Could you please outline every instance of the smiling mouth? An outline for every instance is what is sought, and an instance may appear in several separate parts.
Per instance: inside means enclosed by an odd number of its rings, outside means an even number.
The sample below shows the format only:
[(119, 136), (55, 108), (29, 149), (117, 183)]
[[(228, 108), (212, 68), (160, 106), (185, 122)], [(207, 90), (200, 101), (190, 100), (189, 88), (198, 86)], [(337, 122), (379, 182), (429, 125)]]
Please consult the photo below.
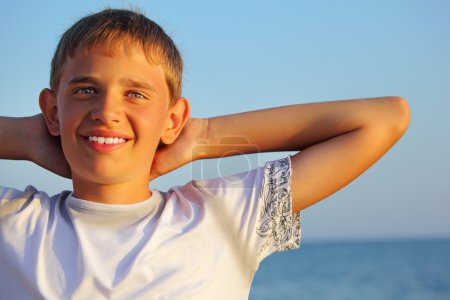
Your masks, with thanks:
[(103, 144), (119, 144), (124, 143), (128, 140), (123, 138), (117, 137), (110, 137), (92, 136), (85, 137), (89, 142)]

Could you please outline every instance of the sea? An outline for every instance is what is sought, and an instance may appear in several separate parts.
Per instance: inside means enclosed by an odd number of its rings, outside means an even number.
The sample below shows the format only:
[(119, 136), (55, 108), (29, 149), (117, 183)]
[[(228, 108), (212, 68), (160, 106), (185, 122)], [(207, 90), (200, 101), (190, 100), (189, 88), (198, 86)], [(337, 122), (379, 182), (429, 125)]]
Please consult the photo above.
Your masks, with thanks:
[(254, 278), (249, 298), (251, 300), (280, 300), (288, 299), (311, 300), (400, 300), (404, 299), (413, 300), (450, 300), (450, 239), (426, 240), (394, 240), (354, 241), (302, 242), (300, 249), (273, 254), (262, 262)]

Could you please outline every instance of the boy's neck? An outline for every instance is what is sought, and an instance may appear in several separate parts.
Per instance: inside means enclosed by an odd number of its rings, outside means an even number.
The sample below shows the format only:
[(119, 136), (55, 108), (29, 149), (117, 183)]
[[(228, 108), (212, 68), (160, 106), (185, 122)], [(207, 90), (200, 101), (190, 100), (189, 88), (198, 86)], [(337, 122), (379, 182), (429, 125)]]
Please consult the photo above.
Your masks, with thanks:
[(85, 200), (105, 204), (131, 204), (144, 201), (150, 198), (152, 194), (148, 185), (148, 181), (145, 183), (131, 182), (115, 184), (102, 184), (90, 182), (83, 182), (79, 180), (73, 179), (74, 197)]

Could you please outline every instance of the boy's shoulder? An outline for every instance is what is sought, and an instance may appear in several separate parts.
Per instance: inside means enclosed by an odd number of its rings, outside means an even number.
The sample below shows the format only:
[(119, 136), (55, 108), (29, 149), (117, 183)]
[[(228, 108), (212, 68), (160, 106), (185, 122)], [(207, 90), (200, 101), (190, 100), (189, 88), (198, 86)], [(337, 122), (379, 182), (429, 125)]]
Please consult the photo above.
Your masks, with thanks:
[(23, 190), (21, 190), (14, 188), (0, 186), (0, 218), (11, 214), (15, 214), (16, 212), (30, 209), (37, 210), (48, 210), (52, 204), (56, 204), (57, 199), (63, 198), (67, 196), (70, 192), (68, 191), (64, 191), (55, 195), (51, 196), (47, 193), (43, 191), (39, 191), (36, 187), (29, 185)]
[(36, 188), (32, 185), (28, 185), (24, 190), (21, 190), (13, 188), (0, 186), (0, 208), (3, 208), (9, 206), (13, 203), (15, 202), (22, 201), (20, 202), (26, 201), (32, 197), (38, 192)]

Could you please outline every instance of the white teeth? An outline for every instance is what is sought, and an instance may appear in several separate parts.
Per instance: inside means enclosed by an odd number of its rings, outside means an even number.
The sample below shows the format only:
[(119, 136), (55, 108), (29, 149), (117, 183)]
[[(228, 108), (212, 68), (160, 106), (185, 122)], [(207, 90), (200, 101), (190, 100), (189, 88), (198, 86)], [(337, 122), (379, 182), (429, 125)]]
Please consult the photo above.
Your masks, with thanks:
[(89, 136), (88, 139), (91, 142), (96, 142), (102, 144), (113, 144), (124, 143), (126, 140), (122, 138), (114, 137), (107, 137)]

